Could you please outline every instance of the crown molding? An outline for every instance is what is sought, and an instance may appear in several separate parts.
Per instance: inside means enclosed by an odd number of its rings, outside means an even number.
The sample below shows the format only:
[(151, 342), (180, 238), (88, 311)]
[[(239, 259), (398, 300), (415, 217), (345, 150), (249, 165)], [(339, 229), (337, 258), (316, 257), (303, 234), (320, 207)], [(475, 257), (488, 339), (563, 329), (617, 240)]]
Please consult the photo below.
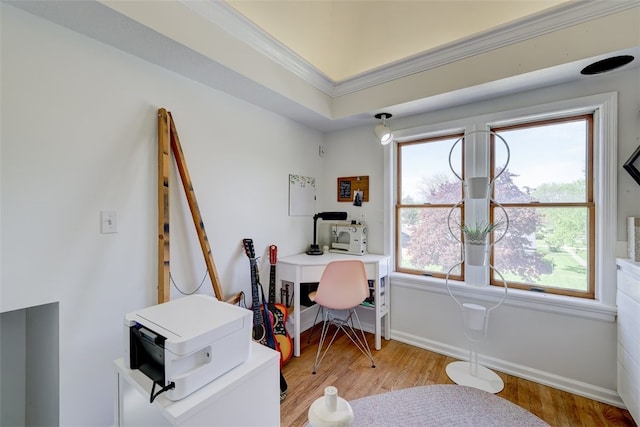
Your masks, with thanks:
[(226, 3), (218, 0), (200, 1), (179, 0), (184, 6), (194, 11), (219, 27), (234, 37), (280, 65), (291, 73), (298, 76), (317, 89), (328, 95), (333, 93), (335, 83), (327, 76), (289, 48), (262, 30)]
[(635, 0), (617, 2), (601, 1), (581, 1), (567, 3), (496, 28), (492, 30), (450, 43), (405, 59), (384, 66), (339, 82), (335, 87), (332, 96), (341, 96), (451, 63), (550, 33), (563, 28), (579, 24), (639, 6), (640, 1)]
[(569, 2), (496, 28), (492, 30), (447, 44), (386, 65), (341, 81), (334, 81), (290, 49), (255, 25), (249, 20), (223, 1), (196, 2), (185, 0), (179, 0), (186, 6), (215, 24), (231, 35), (269, 58), (325, 94), (332, 97), (342, 96), (467, 58), (550, 33), (562, 28), (579, 24), (639, 6), (640, 0), (604, 1), (585, 0)]

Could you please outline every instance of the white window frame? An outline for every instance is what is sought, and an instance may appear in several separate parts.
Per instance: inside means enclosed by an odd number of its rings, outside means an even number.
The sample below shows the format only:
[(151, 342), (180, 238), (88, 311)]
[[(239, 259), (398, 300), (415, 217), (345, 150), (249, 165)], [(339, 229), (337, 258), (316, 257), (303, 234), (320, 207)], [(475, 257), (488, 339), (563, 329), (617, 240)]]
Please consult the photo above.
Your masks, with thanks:
[[(506, 303), (550, 312), (569, 313), (583, 317), (613, 321), (615, 317), (616, 269), (615, 249), (616, 245), (617, 195), (617, 91), (478, 116), (447, 122), (404, 129), (394, 129), (395, 141), (400, 142), (458, 132), (485, 129), (489, 126), (501, 126), (565, 116), (569, 114), (594, 113), (593, 180), (596, 221), (595, 228), (595, 299), (590, 299), (541, 293), (510, 288)], [(396, 144), (390, 144), (385, 152), (385, 231), (385, 247), (394, 257), (395, 219), (396, 187), (395, 183), (396, 169)], [(470, 286), (465, 282), (477, 283), (477, 279), (466, 276), (465, 281), (452, 284), (461, 295), (489, 301), (496, 300), (503, 295), (503, 289), (493, 286), (482, 287)], [(430, 291), (447, 293), (444, 280), (399, 273), (392, 273), (392, 279), (401, 277), (403, 282), (419, 288), (427, 287)]]

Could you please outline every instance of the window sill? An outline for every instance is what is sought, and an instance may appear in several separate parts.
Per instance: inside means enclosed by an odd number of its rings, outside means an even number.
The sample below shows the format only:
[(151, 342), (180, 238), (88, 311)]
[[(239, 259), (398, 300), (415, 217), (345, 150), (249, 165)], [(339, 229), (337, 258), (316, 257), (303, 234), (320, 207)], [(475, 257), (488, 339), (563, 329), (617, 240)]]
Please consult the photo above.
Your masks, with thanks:
[[(607, 322), (615, 322), (617, 311), (615, 306), (606, 305), (598, 301), (516, 289), (509, 289), (504, 304), (516, 307), (521, 307), (536, 311), (553, 313)], [(402, 273), (390, 273), (391, 287), (401, 286), (416, 289), (421, 289), (436, 293), (448, 294), (445, 280), (426, 276), (419, 276)], [(475, 300), (496, 303), (504, 296), (504, 289), (500, 287), (478, 287), (465, 285), (461, 282), (450, 283), (450, 288), (456, 297), (472, 298)]]

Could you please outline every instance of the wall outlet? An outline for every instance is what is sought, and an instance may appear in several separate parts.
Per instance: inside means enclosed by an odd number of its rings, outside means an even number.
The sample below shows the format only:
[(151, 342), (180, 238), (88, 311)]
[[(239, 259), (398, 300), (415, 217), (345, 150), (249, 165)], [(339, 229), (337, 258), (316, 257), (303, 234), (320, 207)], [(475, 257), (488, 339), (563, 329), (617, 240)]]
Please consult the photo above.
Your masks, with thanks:
[(118, 216), (116, 211), (101, 211), (100, 214), (101, 229), (101, 233), (103, 234), (118, 233)]

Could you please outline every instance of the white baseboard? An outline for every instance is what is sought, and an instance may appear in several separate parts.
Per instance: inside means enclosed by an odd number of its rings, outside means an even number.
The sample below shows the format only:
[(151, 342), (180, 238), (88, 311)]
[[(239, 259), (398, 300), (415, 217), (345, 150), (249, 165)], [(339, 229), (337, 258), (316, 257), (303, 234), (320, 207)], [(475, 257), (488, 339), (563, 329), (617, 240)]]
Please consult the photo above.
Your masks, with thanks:
[[(478, 354), (478, 362), (482, 365), (492, 369), (571, 393), (621, 408), (626, 408), (616, 390), (611, 390), (589, 384), (553, 374), (522, 365), (516, 364), (500, 359), (485, 356)], [(390, 334), (391, 339), (441, 354), (463, 360), (468, 360), (468, 349), (451, 346), (440, 342), (433, 341), (420, 337), (391, 329)]]
[[(522, 365), (512, 363), (508, 361), (478, 354), (478, 362), (489, 368), (541, 384), (621, 408), (626, 407), (617, 391), (604, 388)], [(468, 349), (456, 347), (440, 342), (429, 340), (421, 337), (390, 329), (390, 338), (417, 347), (462, 360), (468, 360)], [(308, 311), (301, 322), (304, 330), (312, 326), (314, 311)], [(362, 326), (365, 331), (373, 334), (375, 330), (375, 324), (363, 321)]]

